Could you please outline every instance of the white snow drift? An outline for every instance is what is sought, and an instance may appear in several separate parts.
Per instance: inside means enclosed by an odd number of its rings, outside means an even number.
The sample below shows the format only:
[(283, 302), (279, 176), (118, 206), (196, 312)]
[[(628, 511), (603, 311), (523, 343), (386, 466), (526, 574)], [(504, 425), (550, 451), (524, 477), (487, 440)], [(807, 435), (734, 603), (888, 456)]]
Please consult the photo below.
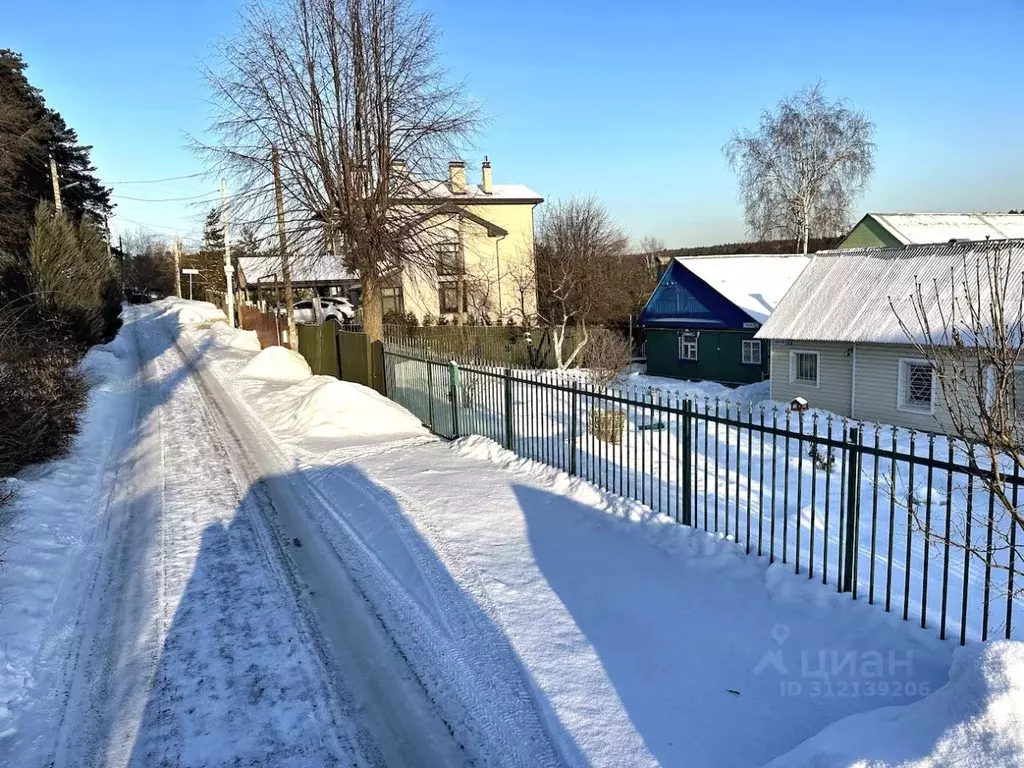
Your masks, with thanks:
[(925, 699), (903, 707), (885, 707), (837, 722), (790, 753), (770, 763), (769, 768), (844, 768), (848, 766), (918, 768), (1007, 768), (1024, 765), (1024, 642), (997, 641), (986, 645), (970, 645), (958, 651), (951, 670), (949, 683)]

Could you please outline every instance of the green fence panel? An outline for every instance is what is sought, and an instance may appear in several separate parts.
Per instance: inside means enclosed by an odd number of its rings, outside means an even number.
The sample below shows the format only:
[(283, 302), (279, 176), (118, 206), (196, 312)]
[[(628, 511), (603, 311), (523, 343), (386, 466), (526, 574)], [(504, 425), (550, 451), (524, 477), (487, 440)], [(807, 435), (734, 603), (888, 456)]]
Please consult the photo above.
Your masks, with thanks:
[(306, 360), (314, 374), (338, 377), (340, 370), (339, 366), (338, 349), (334, 324), (327, 323), (322, 325), (302, 324), (297, 326), (298, 351)]

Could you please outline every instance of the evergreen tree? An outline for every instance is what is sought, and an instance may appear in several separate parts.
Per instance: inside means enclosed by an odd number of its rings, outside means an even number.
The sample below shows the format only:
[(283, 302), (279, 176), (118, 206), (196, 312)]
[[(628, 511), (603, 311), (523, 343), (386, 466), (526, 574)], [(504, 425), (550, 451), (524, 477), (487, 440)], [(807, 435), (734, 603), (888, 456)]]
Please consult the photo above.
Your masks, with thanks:
[(27, 257), (29, 233), (33, 223), (36, 206), (43, 201), (54, 201), (49, 166), (50, 154), (55, 160), (61, 185), (64, 211), (72, 220), (79, 221), (87, 214), (99, 222), (111, 212), (110, 191), (101, 185), (89, 158), (91, 147), (80, 144), (76, 133), (65, 122), (59, 113), (47, 107), (40, 90), (31, 85), (25, 75), (27, 65), (19, 54), (8, 49), (0, 49), (0, 252), (10, 257)]

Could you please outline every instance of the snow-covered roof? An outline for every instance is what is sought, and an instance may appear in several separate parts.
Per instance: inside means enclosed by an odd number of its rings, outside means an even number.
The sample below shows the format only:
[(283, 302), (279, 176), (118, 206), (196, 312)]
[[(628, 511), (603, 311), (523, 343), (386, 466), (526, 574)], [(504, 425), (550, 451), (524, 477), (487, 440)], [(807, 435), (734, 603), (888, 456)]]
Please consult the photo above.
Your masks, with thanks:
[(449, 183), (445, 181), (421, 179), (411, 181), (416, 188), (414, 196), (418, 198), (424, 196), (435, 198), (439, 200), (463, 200), (470, 199), (485, 202), (489, 200), (494, 200), (542, 203), (544, 198), (524, 184), (493, 184), (491, 193), (484, 192), (482, 186), (477, 184), (466, 184), (466, 194), (457, 194), (453, 192)]
[(1024, 237), (1024, 214), (986, 213), (893, 213), (889, 214), (869, 214), (903, 244), (924, 244), (947, 243), (951, 240), (981, 241), (986, 239), (1001, 240)]
[[(321, 254), (314, 256), (294, 256), (290, 264), (291, 280), (296, 283), (309, 282), (333, 282), (356, 279), (356, 275), (345, 266), (340, 259), (332, 254)], [(281, 260), (276, 256), (244, 256), (238, 258), (239, 265), (246, 282), (253, 285), (260, 279), (272, 281), (276, 278), (280, 279), (281, 269)]]
[(756, 336), (767, 339), (876, 343), (910, 343), (907, 334), (900, 324), (900, 317), (916, 337), (920, 338), (921, 323), (916, 317), (912, 298), (919, 284), (928, 310), (927, 321), (936, 340), (952, 330), (947, 320), (955, 300), (963, 307), (965, 267), (969, 273), (980, 265), (980, 279), (984, 285), (986, 264), (992, 263), (994, 251), (998, 248), (1002, 266), (1016, 277), (1008, 281), (1008, 306), (1017, 306), (1022, 292), (1021, 275), (1024, 271), (1024, 240), (1007, 241), (920, 245), (828, 251), (817, 253)]
[(677, 257), (676, 261), (709, 285), (759, 323), (764, 323), (772, 313), (779, 302), (810, 261), (810, 257), (803, 255), (766, 254), (762, 255), (717, 255), (686, 257)]

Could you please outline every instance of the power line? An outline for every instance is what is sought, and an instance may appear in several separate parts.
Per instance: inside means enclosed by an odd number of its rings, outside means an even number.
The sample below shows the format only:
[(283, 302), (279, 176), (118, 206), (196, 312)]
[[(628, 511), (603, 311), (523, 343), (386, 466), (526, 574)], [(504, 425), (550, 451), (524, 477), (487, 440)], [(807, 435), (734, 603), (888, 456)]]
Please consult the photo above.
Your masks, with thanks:
[(139, 180), (118, 181), (106, 182), (108, 184), (120, 184), (124, 185), (131, 184), (146, 184), (159, 183), (178, 180), (196, 178), (209, 175), (204, 172), (203, 172), (180, 176), (163, 178), (161, 179)]
[[(197, 200), (201, 198), (206, 198), (212, 195), (216, 195), (216, 191), (209, 191), (197, 195), (172, 198), (142, 198), (112, 193), (110, 197), (139, 202), (176, 202), (193, 200)], [(215, 201), (217, 197), (209, 197), (210, 201)]]

